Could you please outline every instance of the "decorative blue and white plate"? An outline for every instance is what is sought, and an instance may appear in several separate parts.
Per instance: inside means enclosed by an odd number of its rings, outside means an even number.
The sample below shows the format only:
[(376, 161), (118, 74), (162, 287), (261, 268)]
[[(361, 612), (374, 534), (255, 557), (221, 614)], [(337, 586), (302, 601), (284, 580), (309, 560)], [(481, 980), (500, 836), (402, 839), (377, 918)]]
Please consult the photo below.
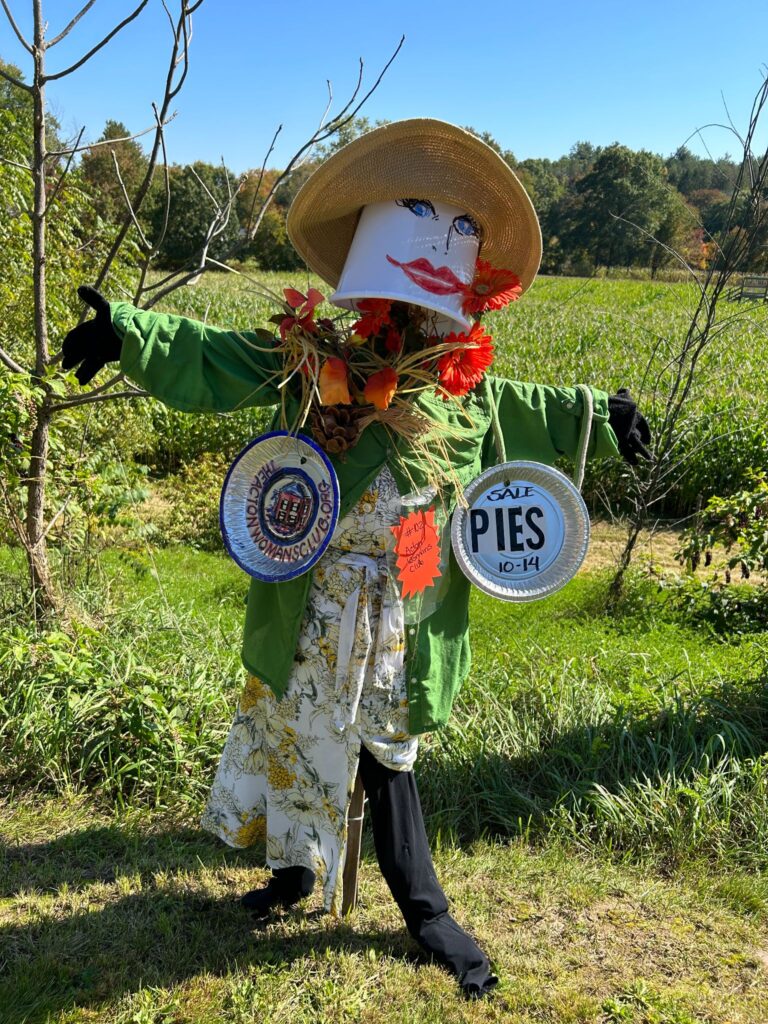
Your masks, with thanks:
[(236, 563), (249, 574), (262, 581), (277, 582), (291, 579), (309, 570), (323, 554), (335, 530), (339, 513), (339, 488), (336, 473), (326, 454), (308, 437), (283, 431), (276, 431), (259, 436), (241, 451), (229, 468), (222, 490), (220, 502), (220, 526), (226, 548)]
[(588, 511), (578, 490), (564, 474), (553, 468), (533, 461), (514, 461), (492, 467), (473, 480), (464, 491), (467, 507), (457, 506), (453, 516), (451, 531), (452, 546), (459, 566), (472, 583), (485, 592), (502, 600), (524, 602), (545, 597), (561, 588), (575, 575), (587, 552), (590, 534)]

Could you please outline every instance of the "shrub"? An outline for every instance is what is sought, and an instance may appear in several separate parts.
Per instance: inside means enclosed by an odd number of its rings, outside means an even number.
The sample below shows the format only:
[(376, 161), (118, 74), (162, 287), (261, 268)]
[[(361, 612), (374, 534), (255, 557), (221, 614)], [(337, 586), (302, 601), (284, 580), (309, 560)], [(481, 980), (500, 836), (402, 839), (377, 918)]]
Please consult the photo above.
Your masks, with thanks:
[[(4, 774), (9, 780), (61, 790), (95, 788), (118, 804), (131, 800), (151, 803), (171, 794), (195, 795), (211, 778), (231, 713), (216, 658), (203, 658), (198, 639), (189, 636), (194, 626), (176, 622), (174, 650), (162, 652), (149, 621), (115, 621), (100, 631), (81, 625), (41, 632), (20, 625), (0, 631), (0, 745)], [(152, 648), (152, 657), (145, 660), (146, 646)]]
[(187, 544), (199, 550), (214, 551), (221, 550), (222, 540), (219, 525), (219, 498), (228, 463), (218, 455), (204, 454), (196, 461), (184, 467), (178, 475), (169, 477), (157, 490), (164, 507), (154, 518), (155, 538), (160, 542), (166, 544), (180, 543)]

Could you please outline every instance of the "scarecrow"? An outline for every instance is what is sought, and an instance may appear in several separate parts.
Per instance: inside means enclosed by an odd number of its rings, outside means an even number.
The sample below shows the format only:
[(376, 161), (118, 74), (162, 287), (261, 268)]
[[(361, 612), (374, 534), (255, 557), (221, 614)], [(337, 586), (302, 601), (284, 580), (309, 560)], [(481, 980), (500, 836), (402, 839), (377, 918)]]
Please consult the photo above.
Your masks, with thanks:
[[(329, 301), (358, 317), (350, 327), (315, 314), (323, 295), (287, 289), (272, 330), (234, 331), (107, 301), (89, 287), (79, 291), (97, 314), (65, 339), (63, 364), (84, 384), (110, 359), (151, 395), (180, 410), (225, 412), (253, 405), (278, 406), (267, 442), (289, 447), (300, 432), (332, 468), (340, 508), (315, 538), (310, 521), (317, 489), (302, 468), (283, 467), (262, 487), (260, 511), (247, 519), (251, 541), (259, 537), (259, 558), (298, 559), (299, 569), (274, 576), (254, 570), (247, 603), (242, 656), (248, 675), (202, 822), (234, 848), (264, 840), (272, 876), (267, 887), (244, 894), (241, 902), (258, 914), (297, 903), (320, 884), (326, 911), (339, 912), (349, 803), (358, 772), (367, 796), (378, 862), (412, 936), (430, 956), (456, 974), (465, 996), (482, 997), (497, 983), (485, 954), (451, 916), (432, 863), (413, 770), (420, 734), (443, 727), (470, 664), (468, 629), (469, 580), (457, 566), (446, 528), (463, 488), (498, 459), (493, 435), (513, 457), (548, 464), (576, 452), (584, 417), (591, 414), (590, 456), (647, 456), (648, 428), (628, 394), (515, 382), (489, 375), (494, 347), (480, 317), (517, 299), (530, 286), (540, 263), (541, 237), (535, 212), (519, 180), (500, 156), (473, 134), (434, 119), (413, 119), (377, 128), (335, 153), (315, 171), (295, 197), (288, 219), (289, 237), (309, 268), (336, 289)], [(408, 561), (405, 525), (414, 509), (426, 509), (421, 526), (432, 539), (428, 558)], [(260, 487), (264, 470), (248, 476)]]

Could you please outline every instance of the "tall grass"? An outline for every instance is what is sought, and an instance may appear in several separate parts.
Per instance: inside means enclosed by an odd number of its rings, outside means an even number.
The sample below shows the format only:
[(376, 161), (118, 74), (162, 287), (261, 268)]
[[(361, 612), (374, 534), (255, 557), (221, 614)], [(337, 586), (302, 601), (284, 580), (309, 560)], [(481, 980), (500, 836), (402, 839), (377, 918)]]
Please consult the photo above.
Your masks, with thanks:
[[(479, 594), (473, 599), (475, 664), (448, 728), (424, 740), (417, 773), (430, 830), (468, 839), (485, 834), (525, 834), (672, 864), (701, 854), (758, 868), (768, 866), (768, 700), (763, 633), (724, 642), (677, 620), (675, 611), (648, 581), (636, 579), (621, 610), (608, 617), (602, 610), (606, 580), (598, 574), (580, 578), (545, 602), (512, 608)], [(156, 574), (133, 575), (115, 556), (106, 559), (101, 594), (110, 593), (112, 603), (91, 601), (93, 623), (34, 634), (18, 620), (0, 630), (0, 754), (6, 786), (91, 791), (117, 804), (200, 803), (212, 779), (242, 676), (238, 659), (244, 579), (223, 557), (168, 548), (155, 556)]]

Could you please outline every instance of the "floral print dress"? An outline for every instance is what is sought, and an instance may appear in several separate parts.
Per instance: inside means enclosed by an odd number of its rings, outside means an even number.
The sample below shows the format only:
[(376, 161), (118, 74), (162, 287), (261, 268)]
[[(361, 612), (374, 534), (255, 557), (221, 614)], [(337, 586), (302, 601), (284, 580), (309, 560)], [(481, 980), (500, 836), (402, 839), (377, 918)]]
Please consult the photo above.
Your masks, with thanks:
[(390, 527), (398, 522), (401, 500), (391, 472), (385, 467), (357, 504), (338, 524), (330, 545), (315, 568), (295, 659), (286, 694), (279, 701), (266, 684), (251, 675), (240, 699), (201, 824), (235, 848), (265, 839), (267, 864), (273, 869), (299, 865), (311, 868), (323, 886), (325, 910), (340, 913), (349, 803), (354, 785), (361, 742), (381, 764), (395, 770), (412, 770), (419, 740), (409, 735), (404, 656), (405, 643), (403, 605), (388, 573), (387, 550), (391, 536)]

